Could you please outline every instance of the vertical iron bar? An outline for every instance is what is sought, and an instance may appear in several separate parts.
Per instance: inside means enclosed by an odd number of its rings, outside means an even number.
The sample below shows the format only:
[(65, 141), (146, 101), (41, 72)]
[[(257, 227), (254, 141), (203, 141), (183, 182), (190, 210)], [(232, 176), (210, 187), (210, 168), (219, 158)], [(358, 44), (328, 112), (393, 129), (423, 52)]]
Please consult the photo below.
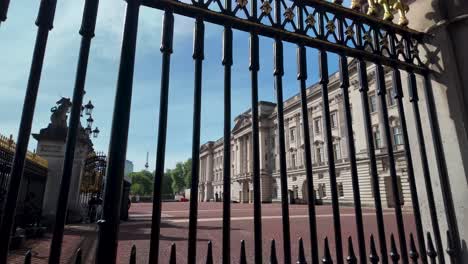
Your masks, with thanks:
[(399, 260), (400, 260), (400, 256), (396, 247), (396, 244), (393, 233), (391, 235), (391, 240), (390, 238), (391, 243), (390, 250), (390, 259), (392, 260), (393, 264), (398, 264)]
[(136, 44), (140, 4), (140, 0), (127, 0), (126, 16), (125, 20), (120, 62), (116, 92), (109, 148), (104, 197), (102, 218), (98, 222), (99, 226), (98, 239), (96, 253), (96, 264), (112, 264), (116, 262), (117, 248), (117, 243), (120, 219), (120, 211), (124, 169), (127, 149), (133, 82)]
[[(438, 254), (435, 249), (433, 244), (431, 236), (429, 232), (427, 232), (427, 240), (426, 240), (428, 245), (427, 246), (427, 255), (429, 259), (431, 264), (436, 264), (436, 259)], [(443, 255), (443, 252), (442, 253)]]
[[(330, 112), (328, 94), (328, 86), (329, 82), (328, 69), (328, 60), (326, 51), (323, 49), (318, 49), (319, 61), (319, 66), (321, 91), (322, 95), (323, 119), (324, 143), (326, 141), (327, 149), (328, 172), (330, 180), (330, 186), (332, 198), (332, 205), (334, 228), (335, 243), (337, 263), (344, 264), (341, 231), (339, 200), (337, 191), (337, 187), (333, 147), (331, 127)], [(325, 19), (323, 10), (319, 10), (319, 35), (323, 40), (325, 37)]]
[[(348, 255), (347, 260), (346, 258), (348, 264), (357, 264), (357, 259), (355, 255), (352, 241), (352, 237), (350, 235), (348, 238)], [(365, 256), (362, 258), (366, 259), (367, 256)]]
[(240, 260), (240, 264), (247, 264), (247, 261), (245, 249), (245, 241), (243, 240), (241, 240), (241, 245)]
[[(231, 73), (233, 61), (233, 34), (231, 26), (225, 26), (223, 36), (223, 54), (222, 63), (224, 67), (224, 115), (223, 160), (223, 231), (222, 264), (230, 264), (230, 233), (231, 225), (230, 221), (231, 213), (231, 140)], [(231, 0), (225, 0), (226, 11), (231, 12)]]
[(286, 154), (284, 120), (283, 94), (282, 77), (284, 75), (283, 56), (283, 44), (281, 40), (275, 38), (274, 49), (274, 58), (275, 64), (274, 69), (275, 83), (275, 87), (277, 103), (278, 134), (279, 138), (280, 173), (281, 191), (282, 217), (283, 239), (284, 259), (284, 263), (289, 264), (291, 263), (291, 247), (290, 234), (289, 211), (288, 186), (287, 185), (287, 175)]
[[(378, 172), (377, 167), (373, 132), (372, 127), (372, 120), (370, 114), (368, 91), (369, 91), (367, 73), (367, 67), (366, 63), (362, 58), (358, 58), (358, 65), (357, 65), (361, 97), (361, 102), (363, 109), (363, 116), (368, 152), (369, 163), (373, 193), (376, 214), (376, 218), (380, 250), (382, 263), (384, 264), (388, 263), (385, 229), (382, 206)], [(357, 24), (357, 45), (360, 49), (364, 49), (362, 41), (362, 29), (361, 24)]]
[(168, 108), (169, 85), (170, 79), (170, 60), (173, 49), (174, 16), (172, 10), (165, 10), (163, 18), (163, 25), (161, 45), (160, 50), (162, 54), (161, 85), (160, 103), (158, 129), (158, 135), (154, 184), (153, 205), (151, 233), (149, 259), (149, 263), (158, 263), (160, 229), (161, 217), (161, 199), (162, 183), (164, 176), (165, 153), (166, 147), (167, 126)]
[(189, 225), (188, 257), (188, 264), (196, 264), (196, 249), (198, 202), (199, 163), (200, 147), (200, 137), (201, 115), (202, 77), (202, 65), (204, 58), (204, 31), (205, 29), (203, 19), (197, 16), (195, 23), (194, 36), (194, 46), (193, 57), (195, 64), (194, 93), (194, 108), (192, 148), (192, 167), (191, 174), (192, 176), (190, 200)]
[(370, 167), (371, 181), (373, 192), (375, 206), (378, 234), (382, 264), (386, 264), (388, 260), (387, 257), (387, 249), (385, 231), (381, 198), (379, 182), (379, 175), (378, 175), (374, 141), (372, 129), (372, 121), (370, 115), (368, 92), (369, 91), (367, 75), (367, 67), (365, 61), (360, 58), (358, 60), (359, 81), (360, 85), (361, 101), (363, 109), (363, 116), (368, 152)]
[(0, 23), (6, 21), (7, 17), (7, 16), (9, 5), (10, 0), (0, 0)]
[(169, 264), (176, 264), (176, 244), (174, 243), (172, 243), (170, 251), (170, 255)]
[(410, 245), (409, 256), (412, 261), (413, 264), (417, 264), (418, 263), (419, 253), (417, 251), (414, 239), (412, 233), (410, 233)]
[(328, 237), (326, 237), (324, 241), (324, 255), (322, 259), (322, 263), (325, 264), (333, 264), (333, 259), (332, 259), (329, 247)]
[(136, 264), (136, 247), (134, 244), (131, 249), (130, 258), (129, 260), (129, 264)]
[(457, 263), (457, 262), (455, 258), (457, 256), (453, 253), (455, 253), (453, 245), (453, 239), (452, 241), (450, 231), (447, 230), (446, 234), (447, 242), (447, 247), (446, 252), (449, 256), (450, 262), (453, 264)]
[(372, 264), (377, 264), (379, 261), (380, 260), (376, 250), (375, 241), (373, 235), (371, 235), (370, 240), (370, 252), (369, 259)]
[(377, 94), (380, 100), (381, 111), (383, 120), (383, 129), (385, 138), (385, 142), (388, 158), (391, 181), (393, 200), (395, 207), (395, 213), (402, 258), (403, 263), (408, 263), (407, 247), (406, 242), (404, 224), (402, 214), (399, 187), (397, 177), (396, 167), (392, 141), (389, 120), (386, 98), (387, 90), (386, 92), (385, 77), (384, 69), (381, 64), (377, 63), (376, 66), (377, 90)]
[[(408, 179), (410, 184), (410, 189), (417, 235), (421, 254), (422, 263), (427, 264), (426, 249), (424, 239), (424, 233), (421, 218), (421, 214), (419, 205), (419, 201), (415, 178), (412, 158), (406, 121), (402, 97), (404, 96), (402, 88), (401, 73), (397, 67), (393, 67), (393, 94), (389, 95), (396, 99), (403, 135), (404, 144), (408, 175)], [(405, 246), (405, 252), (401, 248), (402, 260), (408, 262), (408, 254)], [(390, 40), (390, 48), (393, 53), (396, 54), (396, 50), (395, 41)], [(400, 236), (400, 243), (402, 242)]]
[[(258, 72), (260, 67), (259, 62), (259, 39), (256, 32), (250, 31), (250, 63), (249, 68), (251, 75), (251, 91), (252, 125), (252, 141), (253, 163), (254, 212), (254, 239), (255, 263), (263, 263), (262, 236), (261, 207), (261, 180), (259, 146), (259, 128), (258, 105)], [(253, 0), (251, 4), (252, 19), (257, 17), (257, 1)]]
[[(313, 179), (312, 159), (311, 150), (310, 134), (308, 113), (307, 98), (306, 81), (308, 77), (307, 74), (307, 69), (306, 48), (300, 43), (297, 47), (297, 61), (298, 69), (297, 78), (299, 81), (301, 101), (302, 120), (303, 128), (304, 151), (305, 161), (305, 168), (307, 185), (308, 195), (308, 204), (309, 226), (311, 245), (311, 251), (312, 263), (318, 263), (319, 259), (317, 229), (316, 217), (315, 198)], [(303, 32), (304, 30), (302, 21), (304, 20), (303, 15), (303, 5), (299, 4), (297, 8), (299, 30)]]
[(207, 253), (206, 264), (213, 264), (213, 259), (212, 246), (212, 242), (210, 241), (208, 242)]
[[(424, 86), (427, 111), (428, 111), (429, 122), (435, 153), (437, 168), (439, 176), (447, 223), (453, 243), (455, 252), (455, 259), (461, 263), (462, 261), (459, 230), (458, 231), (457, 219), (452, 194), (447, 168), (440, 129), (437, 114), (431, 82), (428, 71), (424, 75)], [(443, 252), (439, 252), (439, 255), (443, 255)]]
[[(357, 170), (356, 152), (354, 142), (354, 136), (352, 124), (352, 115), (349, 94), (349, 78), (348, 61), (345, 54), (341, 53), (339, 56), (340, 86), (342, 89), (344, 113), (345, 114), (346, 132), (348, 151), (348, 156), (350, 163), (354, 205), (356, 226), (358, 242), (359, 254), (360, 255), (359, 262), (362, 264), (366, 264), (366, 252), (364, 230), (361, 203), (361, 196), (360, 191), (358, 169)], [(343, 22), (344, 18), (340, 18), (341, 20), (338, 25), (338, 31), (341, 44), (345, 44), (344, 37)]]
[[(258, 80), (255, 86), (252, 79), (251, 95), (252, 105), (252, 134), (253, 162), (253, 171), (254, 213), (254, 226), (255, 254), (255, 258), (260, 261), (262, 257), (262, 236), (261, 213), (261, 189), (260, 180), (261, 176), (260, 171), (260, 165), (259, 142), (259, 130), (258, 97)], [(256, 44), (258, 47), (258, 36), (254, 36), (256, 39)], [(254, 72), (254, 70), (252, 70), (252, 75)], [(255, 71), (255, 74), (259, 72)]]
[(271, 241), (270, 251), (270, 255), (269, 264), (278, 264), (277, 256), (276, 255), (276, 250), (275, 241), (273, 238)]
[(352, 117), (349, 94), (349, 81), (348, 64), (346, 56), (340, 55), (339, 62), (340, 60), (340, 74), (344, 108), (345, 113), (346, 131), (348, 150), (348, 155), (350, 162), (354, 204), (358, 243), (360, 258), (359, 257), (360, 263), (365, 264), (366, 262), (366, 253), (364, 231), (362, 213), (359, 182), (356, 160), (356, 152), (354, 143), (354, 139), (352, 123)]
[(94, 36), (99, 0), (86, 0), (84, 7), (82, 25), (79, 33), (82, 35), (82, 39), (79, 56), (71, 112), (64, 157), (62, 173), (59, 196), (58, 196), (56, 213), (52, 240), (50, 248), (49, 264), (60, 263), (60, 258), (63, 238), (64, 228), (67, 212), (68, 198), (75, 154), (76, 143), (79, 131), (81, 109), (83, 102), (83, 98), (85, 91), (85, 85), (87, 70), (91, 41)]
[(25, 253), (24, 264), (31, 264), (31, 260), (32, 256), (31, 250), (28, 250), (26, 254)]
[[(431, 220), (434, 235), (437, 249), (438, 252), (443, 252), (443, 248), (442, 243), (441, 236), (433, 192), (432, 183), (430, 176), (430, 174), (425, 142), (422, 126), (419, 105), (419, 98), (417, 88), (416, 77), (414, 72), (410, 72), (408, 78), (409, 95), (409, 99), (412, 104), (413, 112), (416, 123), (416, 127), (417, 137), (420, 153), (425, 184)], [(445, 259), (443, 255), (439, 257), (439, 263), (444, 264), (445, 263)], [(421, 252), (421, 257), (426, 259), (427, 263), (427, 256), (426, 252)], [(425, 246), (424, 239), (423, 242), (419, 241), (417, 243), (424, 243)]]
[[(262, 240), (261, 217), (261, 203), (260, 166), (259, 143), (259, 134), (258, 99), (258, 81), (257, 79), (254, 85), (254, 79), (252, 79), (251, 93), (252, 107), (252, 136), (253, 158), (253, 176), (254, 198), (254, 228), (255, 252), (255, 256), (256, 260), (260, 261), (262, 257)], [(258, 36), (254, 35), (256, 36), (252, 36), (251, 43), (252, 46), (258, 46)], [(251, 69), (252, 73), (256, 75), (258, 71)], [(255, 68), (253, 60), (250, 67)], [(256, 42), (255, 44), (252, 42)]]
[(332, 200), (333, 217), (335, 238), (336, 256), (336, 260), (338, 264), (343, 264), (343, 255), (341, 231), (339, 200), (337, 191), (337, 187), (333, 147), (333, 143), (331, 127), (330, 113), (328, 91), (328, 85), (329, 81), (328, 74), (328, 63), (326, 51), (319, 49), (320, 80), (322, 96), (323, 116), (323, 122), (324, 140), (326, 143), (327, 147), (328, 169), (330, 181), (330, 185)]
[(298, 259), (296, 263), (297, 264), (307, 264), (307, 263), (304, 250), (303, 241), (301, 237), (299, 240), (299, 248)]
[[(404, 110), (403, 101), (403, 95), (401, 79), (401, 73), (397, 68), (393, 68), (393, 92), (392, 96), (396, 99), (397, 105), (403, 136), (404, 145), (406, 157), (408, 177), (410, 188), (412, 202), (417, 235), (421, 254), (422, 258), (421, 257), (422, 263), (426, 264), (427, 260), (425, 252), (426, 250), (424, 240), (424, 234), (423, 227), (421, 219), (421, 214), (419, 204), (419, 200), (417, 191), (415, 178), (411, 152), (405, 114)], [(408, 262), (408, 257), (406, 245), (402, 249), (402, 243), (405, 242), (406, 244), (406, 237), (403, 241), (399, 236), (400, 242), (400, 249), (402, 257), (403, 262)], [(394, 43), (392, 42), (391, 46), (394, 46)]]
[(40, 81), (49, 31), (52, 30), (56, 6), (56, 0), (41, 0), (38, 17), (36, 21), (38, 29), (30, 71), (22, 112), (15, 151), (10, 173), (9, 181), (5, 204), (3, 210), (3, 218), (1, 222), (0, 233), (0, 263), (6, 263), (7, 261), (10, 239), (10, 235), (13, 229), (17, 200), (25, 165), (27, 149), (29, 141), (36, 102)]

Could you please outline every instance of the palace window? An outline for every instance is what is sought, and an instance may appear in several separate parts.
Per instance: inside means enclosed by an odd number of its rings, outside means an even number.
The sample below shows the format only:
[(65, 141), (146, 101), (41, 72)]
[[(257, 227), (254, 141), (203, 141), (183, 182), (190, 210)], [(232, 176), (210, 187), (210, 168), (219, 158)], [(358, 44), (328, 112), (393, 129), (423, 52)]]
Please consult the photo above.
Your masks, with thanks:
[(293, 142), (295, 141), (295, 128), (291, 128), (290, 131), (290, 141)]
[(370, 111), (372, 113), (377, 112), (377, 99), (375, 93), (374, 95), (370, 95), (369, 99)]
[(334, 156), (335, 160), (337, 160), (341, 159), (341, 150), (340, 145), (339, 143), (335, 143), (334, 145), (333, 143)]
[(316, 162), (318, 163), (322, 163), (324, 160), (324, 156), (323, 149), (321, 147), (317, 147), (316, 150)]
[(323, 173), (319, 173), (318, 175), (318, 179), (323, 179), (324, 177)]
[(395, 105), (396, 101), (394, 97), (393, 90), (394, 89), (389, 89), (387, 93), (388, 97), (388, 105), (391, 106)]
[(331, 114), (331, 127), (333, 128), (337, 128), (338, 126), (337, 113), (336, 111), (332, 113)]
[(296, 154), (292, 154), (291, 157), (291, 167), (294, 168), (296, 167)]
[(398, 126), (392, 128), (393, 136), (393, 141), (394, 145), (402, 145), (403, 143), (403, 139), (401, 130), (402, 129)]
[(326, 195), (326, 185), (324, 183), (320, 183), (319, 185), (318, 183), (318, 191), (320, 198), (326, 197), (327, 193)]
[(378, 126), (374, 132), (374, 140), (375, 148), (381, 148), (381, 137), (380, 132)]
[(321, 118), (317, 118), (315, 119), (314, 120), (314, 129), (316, 134), (320, 134), (321, 132)]
[(339, 197), (344, 197), (344, 189), (343, 184), (342, 182), (338, 182), (337, 186), (338, 190), (338, 193)]

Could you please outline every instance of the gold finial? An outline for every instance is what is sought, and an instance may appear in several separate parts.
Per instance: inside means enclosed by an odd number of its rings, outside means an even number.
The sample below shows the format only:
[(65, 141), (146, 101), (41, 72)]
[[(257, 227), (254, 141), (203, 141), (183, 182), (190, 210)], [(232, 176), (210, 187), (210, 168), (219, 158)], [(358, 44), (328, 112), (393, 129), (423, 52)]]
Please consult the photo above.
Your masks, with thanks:
[(272, 8), (269, 1), (267, 0), (265, 0), (262, 5), (261, 7), (262, 13), (263, 11), (266, 15), (270, 14), (270, 13), (272, 10)]
[(335, 31), (336, 27), (334, 22), (335, 21), (331, 20), (327, 22), (326, 29), (329, 31), (327, 32), (331, 32)]
[[(409, 7), (400, 0), (368, 0), (368, 5), (369, 5), (367, 13), (368, 15), (375, 16), (378, 14), (378, 5), (382, 6), (384, 13), (383, 20), (388, 21), (392, 21), (394, 18), (393, 12), (399, 12), (399, 19), (398, 24), (401, 26), (407, 26), (409, 22), (406, 16), (407, 12), (409, 11)], [(358, 0), (352, 0), (353, 3)]]
[(361, 9), (361, 5), (360, 0), (352, 0), (351, 3), (351, 4), (350, 8), (354, 10), (359, 11)]
[(292, 9), (291, 8), (287, 8), (285, 12), (284, 13), (285, 18), (290, 21), (292, 21), (293, 20), (295, 15)]
[(350, 38), (354, 37), (355, 32), (354, 31), (352, 27), (351, 26), (347, 27), (347, 28), (345, 32), (346, 36), (350, 37)]
[(398, 24), (401, 26), (407, 26), (409, 22), (406, 16), (406, 15), (409, 10), (409, 6), (403, 3), (402, 0), (396, 0), (393, 4), (393, 10), (394, 10), (398, 11), (399, 15), (399, 19)]
[(368, 9), (367, 14), (371, 16), (376, 16), (377, 14), (377, 4), (376, 0), (368, 0), (368, 5), (369, 5)]
[(316, 22), (316, 21), (313, 15), (311, 14), (310, 13), (307, 17), (306, 21), (305, 21), (307, 24), (308, 25), (311, 27), (315, 26)]
[(246, 6), (248, 4), (248, 0), (238, 0), (236, 1), (238, 5), (238, 6), (242, 8)]

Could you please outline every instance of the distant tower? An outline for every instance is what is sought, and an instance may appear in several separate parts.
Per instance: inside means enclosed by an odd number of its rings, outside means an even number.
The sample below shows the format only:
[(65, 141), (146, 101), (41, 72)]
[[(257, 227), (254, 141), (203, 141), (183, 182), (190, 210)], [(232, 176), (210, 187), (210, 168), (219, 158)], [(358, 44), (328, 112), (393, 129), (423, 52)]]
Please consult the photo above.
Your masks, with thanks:
[(145, 167), (147, 171), (149, 167), (148, 159), (149, 155), (149, 152), (147, 152), (146, 161)]

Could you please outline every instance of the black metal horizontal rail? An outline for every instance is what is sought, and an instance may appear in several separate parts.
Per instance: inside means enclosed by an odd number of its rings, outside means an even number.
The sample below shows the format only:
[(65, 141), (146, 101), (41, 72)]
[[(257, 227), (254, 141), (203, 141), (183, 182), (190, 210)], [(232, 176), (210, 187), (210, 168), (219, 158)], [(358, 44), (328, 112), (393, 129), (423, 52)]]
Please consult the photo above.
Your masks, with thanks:
[[(385, 56), (375, 51), (371, 51), (359, 48), (351, 47), (342, 44), (330, 42), (319, 37), (312, 37), (298, 31), (292, 32), (277, 26), (266, 25), (259, 22), (254, 18), (245, 19), (226, 12), (219, 12), (208, 9), (204, 4), (193, 5), (172, 0), (142, 0), (142, 5), (163, 10), (170, 9), (175, 13), (183, 16), (195, 18), (203, 18), (204, 21), (220, 25), (230, 25), (232, 28), (248, 32), (255, 32), (259, 35), (272, 38), (278, 38), (279, 40), (297, 44), (301, 44), (310, 47), (336, 53), (343, 53), (350, 57), (361, 58), (368, 61), (388, 66), (395, 66), (400, 69), (422, 74), (428, 71), (426, 67), (414, 64), (408, 60), (401, 60)], [(415, 41), (421, 39), (421, 34), (411, 30), (396, 26), (356, 12), (352, 12), (348, 10), (346, 14), (350, 16), (356, 17), (356, 23), (361, 23), (365, 21), (372, 21), (371, 26), (378, 26), (386, 32), (400, 33), (403, 32), (406, 37), (410, 37)], [(311, 0), (306, 0), (316, 5), (320, 2), (321, 7), (331, 5), (325, 1)], [(336, 5), (328, 12), (340, 12), (347, 9)]]

